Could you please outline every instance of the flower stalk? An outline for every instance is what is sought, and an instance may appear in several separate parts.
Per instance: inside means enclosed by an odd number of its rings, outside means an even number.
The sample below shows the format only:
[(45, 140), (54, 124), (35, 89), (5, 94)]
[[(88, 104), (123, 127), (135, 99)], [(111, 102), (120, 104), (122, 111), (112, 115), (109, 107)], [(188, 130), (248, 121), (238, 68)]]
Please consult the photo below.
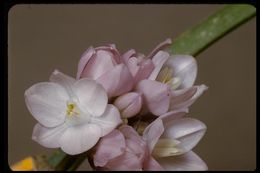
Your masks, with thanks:
[(252, 18), (256, 15), (256, 8), (251, 5), (241, 4), (238, 5), (228, 5), (221, 9), (217, 11), (213, 14), (207, 18), (203, 20), (198, 24), (189, 29), (179, 36), (180, 37), (175, 38), (170, 49), (172, 54), (185, 54), (189, 55), (196, 56), (208, 47), (227, 34)]

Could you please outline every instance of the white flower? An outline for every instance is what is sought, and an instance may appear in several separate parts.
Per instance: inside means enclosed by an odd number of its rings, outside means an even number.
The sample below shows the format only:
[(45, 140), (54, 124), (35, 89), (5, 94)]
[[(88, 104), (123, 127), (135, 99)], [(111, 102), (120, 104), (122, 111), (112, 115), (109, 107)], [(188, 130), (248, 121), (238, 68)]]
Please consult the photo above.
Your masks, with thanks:
[(102, 86), (91, 79), (85, 78), (78, 80), (76, 80), (56, 70), (55, 70), (50, 77), (50, 82), (43, 82), (35, 84), (25, 91), (25, 99), (27, 107), (33, 116), (39, 123), (36, 124), (33, 131), (32, 138), (40, 144), (48, 148), (57, 148), (61, 147), (62, 150), (68, 154), (72, 155), (79, 154), (88, 150), (96, 144), (101, 137), (109, 133), (119, 125), (122, 121), (118, 109), (114, 106), (108, 103), (108, 98), (107, 94)]

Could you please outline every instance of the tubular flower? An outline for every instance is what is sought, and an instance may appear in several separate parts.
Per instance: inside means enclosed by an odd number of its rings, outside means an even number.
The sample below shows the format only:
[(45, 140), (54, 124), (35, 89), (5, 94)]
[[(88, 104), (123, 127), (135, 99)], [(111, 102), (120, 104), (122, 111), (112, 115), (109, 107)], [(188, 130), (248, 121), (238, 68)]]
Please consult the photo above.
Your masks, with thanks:
[(88, 48), (82, 56), (78, 64), (77, 79), (84, 78), (91, 78), (95, 80), (103, 86), (107, 93), (109, 98), (123, 94), (129, 92), (133, 88), (134, 80), (127, 66), (124, 64), (120, 54), (119, 53), (116, 48), (112, 43), (111, 45), (94, 48), (92, 47)]
[(50, 77), (50, 82), (43, 82), (35, 84), (25, 91), (25, 99), (27, 107), (33, 116), (38, 122), (35, 126), (33, 131), (32, 138), (34, 140), (40, 144), (48, 148), (60, 148), (65, 152), (71, 155), (79, 154), (88, 150), (94, 146), (98, 142), (99, 138), (109, 133), (119, 125), (122, 121), (118, 109), (114, 106), (108, 103), (108, 97), (103, 87), (91, 79), (86, 78), (78, 80), (76, 80), (56, 70), (55, 70)]
[(93, 157), (95, 166), (101, 170), (172, 170), (207, 170), (206, 164), (193, 152), (191, 150), (199, 141), (203, 136), (206, 130), (206, 126), (201, 122), (195, 119), (189, 118), (175, 118), (183, 116), (186, 112), (183, 110), (174, 113), (177, 115), (168, 115), (158, 118), (148, 126), (145, 129), (142, 137), (130, 126), (124, 125), (102, 138), (96, 147), (96, 151)]
[[(167, 52), (160, 49), (167, 46), (171, 43), (170, 39), (167, 39), (153, 50), (146, 58), (151, 58), (154, 65), (154, 69), (147, 78), (137, 83), (135, 88), (137, 92), (143, 93), (144, 102), (148, 110), (155, 115), (159, 116), (168, 112), (173, 111), (180, 109), (187, 108), (193, 104), (197, 99), (208, 88), (205, 84), (193, 86), (197, 75), (197, 64), (196, 60), (192, 56), (186, 55), (171, 55)], [(151, 91), (155, 91), (152, 94)]]

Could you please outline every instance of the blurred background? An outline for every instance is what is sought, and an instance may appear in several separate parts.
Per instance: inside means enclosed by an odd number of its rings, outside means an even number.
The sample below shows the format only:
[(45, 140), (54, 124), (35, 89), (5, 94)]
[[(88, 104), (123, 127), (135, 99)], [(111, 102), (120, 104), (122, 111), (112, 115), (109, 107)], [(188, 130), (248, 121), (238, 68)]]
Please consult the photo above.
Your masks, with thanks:
[[(68, 75), (75, 76), (78, 62), (82, 53), (91, 45), (95, 47), (108, 43), (115, 43), (121, 53), (133, 48), (137, 51), (147, 54), (159, 43), (170, 37), (172, 39), (225, 5), (190, 5), (186, 4), (180, 5), (175, 4), (159, 5), (137, 5), (131, 4), (127, 5), (105, 4), (96, 5), (84, 4), (62, 5), (40, 4), (38, 5), (17, 5), (11, 8), (8, 15), (8, 104), (8, 156), (10, 165), (30, 155), (43, 154), (50, 154), (55, 150), (45, 148), (31, 140), (32, 130), (36, 122), (27, 109), (24, 100), (24, 91), (35, 83), (47, 81), (54, 69), (58, 69)], [(198, 76), (195, 84), (206, 84), (209, 88), (191, 107), (189, 116), (197, 118), (207, 125), (207, 131), (204, 137), (193, 150), (207, 163), (209, 170), (254, 170), (256, 166), (256, 19), (254, 18), (226, 36), (196, 57), (198, 62)], [(89, 169), (88, 162), (83, 163), (79, 170)]]

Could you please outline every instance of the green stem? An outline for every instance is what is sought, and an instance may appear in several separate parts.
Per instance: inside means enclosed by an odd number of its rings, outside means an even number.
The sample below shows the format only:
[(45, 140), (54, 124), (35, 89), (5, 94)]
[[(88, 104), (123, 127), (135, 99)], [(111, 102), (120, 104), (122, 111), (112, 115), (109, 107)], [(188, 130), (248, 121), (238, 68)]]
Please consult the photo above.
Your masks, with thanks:
[[(195, 56), (197, 55), (213, 43), (239, 26), (247, 21), (251, 18), (256, 15), (256, 8), (250, 5), (228, 5), (222, 9), (221, 9), (201, 22), (197, 25), (188, 30), (181, 35), (175, 39), (171, 47), (172, 54), (189, 54)], [(48, 162), (50, 166), (56, 170), (76, 170), (79, 165), (84, 161), (88, 154), (87, 152), (74, 156), (70, 156), (66, 154), (60, 150), (58, 150), (54, 153), (48, 158)]]
[(87, 158), (88, 154), (88, 152), (86, 152), (76, 155), (69, 155), (65, 153), (59, 149), (60, 150), (55, 151), (47, 160), (47, 161), (52, 168), (57, 171), (68, 170), (66, 171), (71, 171), (76, 170), (81, 163)]
[(255, 16), (256, 12), (256, 8), (254, 6), (250, 5), (238, 4), (240, 5), (228, 5), (214, 13), (214, 14), (208, 17), (207, 19), (203, 20), (198, 24), (188, 30), (175, 39), (170, 49), (172, 54), (187, 54), (195, 56), (197, 55), (212, 44), (225, 35), (250, 19)]

